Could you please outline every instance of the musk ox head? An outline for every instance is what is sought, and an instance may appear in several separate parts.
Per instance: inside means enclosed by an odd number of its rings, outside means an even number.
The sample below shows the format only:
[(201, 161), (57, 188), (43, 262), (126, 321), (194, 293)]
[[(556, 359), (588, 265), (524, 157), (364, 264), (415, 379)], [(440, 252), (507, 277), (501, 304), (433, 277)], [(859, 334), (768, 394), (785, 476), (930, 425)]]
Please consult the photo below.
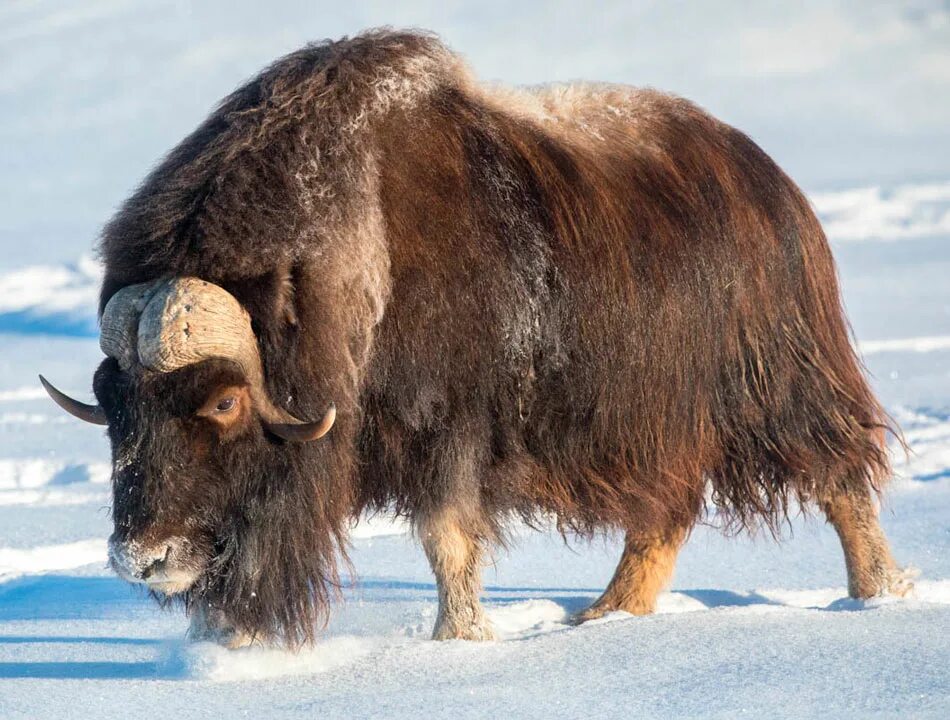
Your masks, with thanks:
[[(49, 394), (63, 409), (86, 421), (108, 426), (113, 458), (113, 532), (109, 545), (110, 564), (124, 579), (144, 585), (161, 600), (178, 597), (190, 605), (199, 602), (230, 613), (232, 621), (247, 633), (273, 635), (291, 631), (309, 640), (310, 603), (326, 557), (301, 560), (294, 557), (308, 548), (306, 541), (294, 549), (293, 533), (304, 539), (321, 518), (289, 481), (309, 462), (303, 446), (326, 435), (335, 422), (333, 404), (318, 422), (301, 422), (276, 405), (268, 395), (258, 346), (249, 316), (237, 300), (221, 287), (195, 278), (177, 278), (124, 287), (109, 300), (102, 315), (100, 345), (107, 356), (93, 377), (98, 405), (86, 405), (66, 396), (40, 377)], [(332, 553), (326, 540), (320, 547), (324, 556)], [(280, 595), (301, 595), (290, 600)]]

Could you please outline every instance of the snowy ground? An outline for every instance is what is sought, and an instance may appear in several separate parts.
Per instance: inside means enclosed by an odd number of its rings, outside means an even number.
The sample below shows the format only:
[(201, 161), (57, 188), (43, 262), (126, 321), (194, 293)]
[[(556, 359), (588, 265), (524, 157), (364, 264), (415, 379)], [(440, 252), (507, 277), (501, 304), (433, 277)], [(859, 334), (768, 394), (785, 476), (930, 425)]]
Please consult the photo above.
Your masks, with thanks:
[(950, 285), (950, 182), (820, 194), (812, 197), (834, 239), (846, 300), (863, 353), (884, 402), (904, 428), (913, 451), (909, 460), (896, 457), (898, 476), (886, 498), (883, 520), (898, 559), (922, 570), (914, 598), (860, 603), (846, 599), (842, 556), (833, 532), (818, 520), (795, 520), (791, 537), (779, 545), (766, 538), (726, 538), (701, 526), (687, 544), (657, 616), (641, 618), (618, 615), (577, 628), (565, 625), (565, 616), (591, 602), (607, 581), (620, 550), (616, 538), (566, 546), (556, 534), (527, 532), (485, 572), (486, 602), (501, 640), (485, 644), (428, 642), (437, 606), (434, 583), (421, 552), (404, 528), (383, 518), (360, 524), (354, 532), (352, 555), (358, 574), (318, 648), (297, 655), (258, 649), (234, 652), (183, 643), (184, 617), (160, 611), (105, 570), (105, 539), (110, 532), (107, 446), (100, 430), (63, 416), (43, 395), (34, 378), (40, 370), (66, 390), (85, 398), (100, 351), (91, 333), (97, 269), (91, 262), (15, 270), (0, 276), (0, 644), (0, 718), (90, 718), (156, 711), (167, 717), (540, 717), (872, 717), (950, 717)]

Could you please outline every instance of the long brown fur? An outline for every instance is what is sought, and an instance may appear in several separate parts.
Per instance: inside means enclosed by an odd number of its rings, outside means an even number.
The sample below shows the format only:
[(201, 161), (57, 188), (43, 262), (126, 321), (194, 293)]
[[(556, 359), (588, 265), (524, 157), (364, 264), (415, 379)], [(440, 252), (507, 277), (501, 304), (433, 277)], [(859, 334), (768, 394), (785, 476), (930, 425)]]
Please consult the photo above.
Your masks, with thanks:
[[(278, 61), (230, 96), (155, 169), (104, 230), (101, 248), (106, 268), (102, 304), (122, 286), (168, 275), (196, 275), (229, 289), (251, 312), (272, 397), (299, 417), (314, 417), (335, 400), (339, 418), (325, 449), (304, 451), (273, 484), (287, 483), (287, 496), (314, 509), (316, 558), (331, 561), (347, 520), (367, 508), (392, 508), (419, 521), (450, 507), (476, 508), (486, 535), (500, 536), (512, 512), (530, 521), (552, 512), (564, 528), (586, 534), (615, 527), (646, 535), (689, 527), (702, 516), (707, 486), (720, 517), (735, 529), (778, 524), (791, 506), (838, 495), (880, 489), (889, 472), (880, 432), (889, 422), (863, 377), (842, 312), (832, 256), (819, 223), (803, 194), (752, 140), (685, 100), (648, 90), (596, 85), (513, 91), (481, 87), (438, 40), (426, 34), (378, 31), (307, 47)], [(265, 633), (282, 623), (307, 639), (311, 612), (299, 609), (269, 613)], [(309, 547), (280, 545), (273, 552), (306, 556)], [(312, 570), (316, 587), (336, 572)], [(279, 577), (268, 598), (279, 603)]]

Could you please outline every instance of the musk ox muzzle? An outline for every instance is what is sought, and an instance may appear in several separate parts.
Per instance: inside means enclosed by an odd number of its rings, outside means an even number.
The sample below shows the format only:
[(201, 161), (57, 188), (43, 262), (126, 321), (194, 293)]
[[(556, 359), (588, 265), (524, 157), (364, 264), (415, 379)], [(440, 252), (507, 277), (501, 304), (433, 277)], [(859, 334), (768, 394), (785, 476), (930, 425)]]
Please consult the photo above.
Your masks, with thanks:
[(114, 535), (110, 538), (108, 548), (109, 564), (118, 575), (129, 582), (146, 585), (149, 589), (168, 595), (174, 595), (189, 590), (197, 580), (203, 568), (203, 563), (197, 561), (196, 555), (192, 550), (190, 541), (186, 538), (174, 536), (155, 543), (150, 543), (134, 540), (120, 540)]

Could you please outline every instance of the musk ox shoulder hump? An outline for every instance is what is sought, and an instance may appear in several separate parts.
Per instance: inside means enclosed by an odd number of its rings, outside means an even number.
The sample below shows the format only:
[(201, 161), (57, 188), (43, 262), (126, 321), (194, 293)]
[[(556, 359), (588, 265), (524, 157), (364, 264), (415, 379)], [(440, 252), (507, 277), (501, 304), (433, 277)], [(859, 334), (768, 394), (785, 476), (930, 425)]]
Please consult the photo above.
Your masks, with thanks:
[(285, 267), (314, 237), (307, 237), (307, 214), (320, 208), (313, 198), (330, 199), (344, 191), (340, 180), (360, 174), (346, 164), (361, 162), (359, 138), (374, 118), (396, 107), (408, 107), (441, 85), (467, 85), (467, 73), (461, 60), (430, 33), (372, 30), (350, 38), (311, 44), (278, 60), (220, 102), (205, 121), (171, 151), (146, 178), (102, 231), (100, 250), (107, 272), (100, 308), (117, 288), (167, 275), (197, 275), (211, 280), (251, 275), (265, 268)]

